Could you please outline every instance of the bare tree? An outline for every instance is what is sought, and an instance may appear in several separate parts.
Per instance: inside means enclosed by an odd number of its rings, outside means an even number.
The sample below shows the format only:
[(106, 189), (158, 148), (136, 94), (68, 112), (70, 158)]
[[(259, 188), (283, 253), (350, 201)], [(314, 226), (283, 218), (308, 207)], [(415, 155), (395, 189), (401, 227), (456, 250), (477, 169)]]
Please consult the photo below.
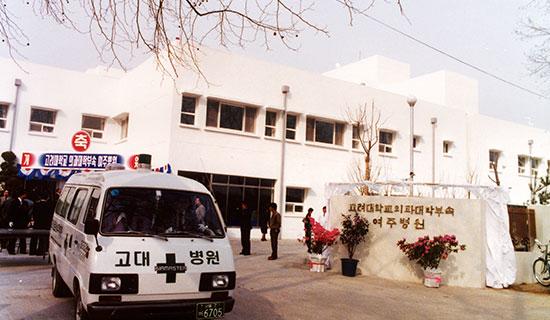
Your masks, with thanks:
[[(467, 183), (471, 185), (478, 184), (479, 182), (477, 170), (477, 166), (472, 166), (471, 162), (469, 160), (468, 163), (466, 175), (466, 179)], [(472, 198), (471, 197), (471, 193), (468, 189), (466, 194), (468, 199)]]
[(529, 52), (528, 57), (530, 63), (528, 66), (531, 72), (543, 79), (548, 80), (550, 79), (550, 25), (548, 25), (548, 15), (550, 12), (550, 1), (544, 0), (531, 0), (526, 7), (539, 13), (539, 15), (529, 17), (522, 22), (517, 32), (525, 40), (533, 41), (533, 49)]
[[(373, 151), (379, 141), (379, 131), (382, 123), (380, 110), (376, 109), (373, 101), (369, 107), (367, 103), (355, 109), (346, 109), (346, 119), (352, 126), (354, 142), (352, 143), (358, 143), (364, 152), (364, 170), (358, 170), (364, 174), (361, 181), (371, 181), (372, 177), (372, 157)], [(369, 194), (368, 187), (365, 186), (362, 191), (362, 194)], [(359, 147), (354, 145), (354, 148)]]
[[(221, 46), (242, 46), (252, 42), (261, 42), (267, 49), (275, 38), (290, 49), (297, 49), (296, 39), (305, 30), (328, 34), (327, 27), (315, 21), (308, 16), (315, 6), (315, 0), (173, 0), (139, 0), (135, 1), (119, 0), (31, 0), (24, 2), (37, 16), (57, 23), (77, 32), (89, 35), (101, 58), (112, 65), (117, 63), (120, 67), (125, 68), (121, 53), (142, 49), (154, 56), (163, 70), (178, 76), (178, 65), (200, 71), (197, 59), (197, 51), (206, 39), (214, 38)], [(0, 0), (0, 40), (7, 46), (12, 57), (21, 56), (19, 48), (30, 45), (29, 38), (11, 9), (18, 5), (14, 1)], [(355, 15), (363, 15), (378, 1), (374, 0), (361, 1), (357, 0), (330, 0), (342, 7), (348, 18), (350, 25)], [(400, 0), (384, 0), (393, 3), (403, 12)]]
[(498, 168), (498, 164), (500, 156), (500, 153), (496, 152), (495, 155), (495, 157), (493, 161), (490, 161), (490, 169), (493, 170), (494, 179), (491, 175), (488, 176), (490, 180), (496, 184), (496, 186), (500, 186), (501, 183), (500, 182)]

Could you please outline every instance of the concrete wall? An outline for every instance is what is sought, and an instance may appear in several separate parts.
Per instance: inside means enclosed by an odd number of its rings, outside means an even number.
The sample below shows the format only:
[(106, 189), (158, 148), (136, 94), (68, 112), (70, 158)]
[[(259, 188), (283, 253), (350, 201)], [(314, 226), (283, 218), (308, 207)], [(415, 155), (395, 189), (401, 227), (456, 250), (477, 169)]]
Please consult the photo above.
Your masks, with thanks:
[(537, 239), (544, 244), (550, 242), (550, 205), (532, 205), (527, 207), (530, 209), (534, 209), (535, 211)]
[[(359, 267), (362, 274), (397, 280), (416, 282), (423, 281), (422, 269), (414, 262), (409, 260), (399, 249), (396, 244), (399, 239), (406, 238), (407, 242), (414, 242), (419, 237), (427, 235), (433, 236), (448, 234), (454, 234), (460, 243), (466, 245), (466, 250), (452, 255), (448, 259), (441, 262), (440, 267), (443, 273), (443, 284), (466, 287), (485, 287), (485, 203), (481, 200), (435, 199), (426, 198), (338, 196), (332, 198), (330, 203), (331, 225), (336, 228), (341, 226), (342, 214), (350, 214), (351, 204), (367, 204), (380, 205), (384, 207), (383, 213), (378, 212), (374, 213), (360, 211), (359, 213), (368, 217), (370, 225), (367, 243), (360, 246), (355, 258), (360, 260)], [(448, 207), (454, 208), (454, 215), (447, 214), (431, 215), (425, 211), (423, 215), (407, 213), (384, 213), (385, 207), (390, 206), (394, 212), (396, 206), (409, 206), (440, 207), (444, 210)], [(347, 257), (347, 250), (340, 244), (334, 249), (334, 266), (340, 271), (340, 257)], [(424, 230), (416, 229), (414, 221), (417, 219), (424, 219)], [(411, 223), (406, 229), (399, 223), (401, 218), (410, 218)], [(388, 218), (395, 218), (398, 224), (392, 227), (387, 224)], [(383, 224), (374, 224), (372, 219), (383, 218)]]

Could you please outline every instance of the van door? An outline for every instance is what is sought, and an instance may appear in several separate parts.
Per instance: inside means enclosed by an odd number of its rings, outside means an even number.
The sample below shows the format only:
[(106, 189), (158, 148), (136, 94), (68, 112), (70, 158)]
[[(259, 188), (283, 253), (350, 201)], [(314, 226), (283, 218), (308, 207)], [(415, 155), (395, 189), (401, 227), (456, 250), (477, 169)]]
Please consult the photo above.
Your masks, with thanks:
[[(81, 230), (77, 227), (77, 223), (82, 212), (86, 207), (85, 205), (88, 200), (88, 196), (89, 192), (88, 188), (79, 187), (74, 194), (74, 198), (67, 217), (67, 242), (66, 257), (69, 264), (69, 278), (66, 280), (71, 280), (75, 274), (80, 274), (76, 271), (80, 265), (79, 252), (79, 245), (83, 238)], [(67, 282), (70, 286), (73, 281)]]
[(88, 258), (91, 250), (95, 249), (96, 245), (94, 236), (84, 234), (84, 225), (87, 220), (95, 219), (100, 196), (100, 188), (88, 188), (88, 198), (82, 208), (79, 220), (76, 227), (78, 231), (74, 237), (74, 254), (75, 262), (80, 272), (81, 279), (80, 287), (87, 289), (88, 285), (89, 275), (87, 271), (90, 269), (88, 264), (89, 262)]
[(58, 208), (56, 217), (52, 224), (52, 230), (58, 230), (53, 233), (52, 237), (54, 241), (59, 247), (55, 255), (57, 269), (63, 279), (67, 279), (69, 267), (66, 255), (66, 251), (68, 248), (68, 225), (66, 218), (68, 212), (73, 201), (76, 188), (72, 187), (66, 187), (63, 193), (67, 193), (60, 204), (58, 201)]

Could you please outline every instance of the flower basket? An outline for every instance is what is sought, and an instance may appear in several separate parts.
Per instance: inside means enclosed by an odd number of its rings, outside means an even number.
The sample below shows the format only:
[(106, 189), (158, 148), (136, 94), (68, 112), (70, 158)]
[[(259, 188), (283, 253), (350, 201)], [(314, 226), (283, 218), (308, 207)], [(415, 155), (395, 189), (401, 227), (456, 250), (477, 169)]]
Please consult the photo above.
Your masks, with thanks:
[(327, 230), (314, 219), (310, 217), (305, 217), (309, 220), (311, 227), (311, 236), (302, 238), (298, 240), (306, 245), (309, 245), (311, 252), (308, 256), (308, 266), (310, 267), (310, 271), (315, 272), (324, 272), (325, 270), (326, 257), (323, 257), (323, 252), (329, 247), (335, 243), (340, 233), (338, 229)]
[(309, 254), (309, 259), (308, 263), (311, 272), (325, 272), (325, 268), (326, 258), (324, 258), (322, 254), (317, 254), (311, 253), (313, 254)]
[(409, 260), (414, 261), (420, 265), (424, 271), (424, 286), (429, 287), (438, 288), (441, 282), (441, 270), (439, 270), (439, 265), (442, 260), (446, 260), (451, 253), (457, 253), (466, 249), (466, 245), (460, 245), (458, 241), (454, 235), (445, 235), (443, 236), (435, 236), (431, 240), (429, 236), (419, 237), (417, 241), (412, 243), (406, 243), (405, 239), (400, 240), (397, 244), (401, 251), (405, 253)]
[(427, 287), (435, 288), (439, 288), (442, 279), (441, 275), (443, 274), (439, 268), (436, 269), (428, 268), (427, 269), (423, 269), (424, 277), (424, 285)]

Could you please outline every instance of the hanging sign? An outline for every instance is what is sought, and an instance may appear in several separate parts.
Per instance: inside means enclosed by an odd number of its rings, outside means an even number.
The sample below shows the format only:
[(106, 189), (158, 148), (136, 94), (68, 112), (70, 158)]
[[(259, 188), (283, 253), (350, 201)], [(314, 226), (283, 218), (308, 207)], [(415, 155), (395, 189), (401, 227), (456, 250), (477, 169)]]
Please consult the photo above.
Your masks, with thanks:
[(23, 154), (22, 152), (21, 163), (21, 167), (25, 168), (34, 166), (35, 158), (34, 154), (26, 152), (24, 152)]
[(71, 140), (71, 143), (74, 150), (78, 152), (82, 152), (86, 151), (89, 147), (91, 142), (91, 138), (89, 134), (85, 131), (77, 131), (73, 136)]
[(111, 154), (76, 154), (54, 153), (45, 153), (40, 156), (40, 165), (45, 168), (60, 168), (83, 169), (105, 169), (109, 164), (114, 163), (123, 164), (123, 158), (121, 155)]

